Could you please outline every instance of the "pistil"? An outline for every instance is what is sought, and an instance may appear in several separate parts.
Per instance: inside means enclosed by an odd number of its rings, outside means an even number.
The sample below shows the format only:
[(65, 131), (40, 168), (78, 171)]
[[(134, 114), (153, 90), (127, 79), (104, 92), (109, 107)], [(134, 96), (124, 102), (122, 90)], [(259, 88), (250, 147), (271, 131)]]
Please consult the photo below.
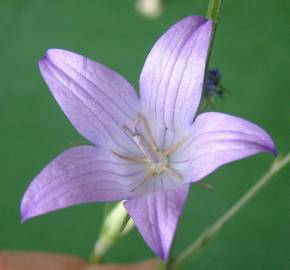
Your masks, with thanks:
[[(124, 125), (123, 128), (126, 134), (133, 140), (144, 156), (142, 157), (132, 157), (123, 155), (116, 152), (112, 150), (113, 154), (122, 159), (132, 162), (136, 163), (143, 164), (147, 172), (144, 178), (139, 182), (137, 186), (132, 189), (133, 191), (140, 187), (145, 181), (149, 180), (153, 177), (161, 174), (166, 173), (180, 180), (184, 180), (182, 176), (169, 167), (169, 161), (168, 159), (171, 154), (183, 145), (186, 140), (184, 139), (170, 146), (167, 150), (163, 151), (158, 149), (153, 136), (149, 125), (146, 119), (142, 114), (138, 114), (137, 118), (134, 122), (132, 130), (128, 126)], [(145, 133), (145, 137), (142, 132), (137, 127), (139, 123), (143, 123), (143, 128), (146, 134)]]

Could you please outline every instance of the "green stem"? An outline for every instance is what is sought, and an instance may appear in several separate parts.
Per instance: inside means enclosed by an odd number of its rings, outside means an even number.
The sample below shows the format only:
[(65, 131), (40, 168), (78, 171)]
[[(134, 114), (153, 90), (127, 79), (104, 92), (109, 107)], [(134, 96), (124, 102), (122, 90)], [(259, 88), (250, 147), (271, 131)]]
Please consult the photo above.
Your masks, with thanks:
[(213, 20), (215, 23), (219, 20), (218, 19), (222, 4), (222, 0), (210, 0), (209, 3), (207, 12), (207, 16), (208, 18)]
[(219, 16), (222, 8), (223, 0), (210, 0), (209, 3), (207, 13), (207, 18), (212, 20), (213, 22), (213, 28), (212, 32), (210, 45), (208, 54), (207, 58), (206, 69), (206, 73), (204, 74), (207, 74), (208, 66), (212, 51), (214, 38), (215, 38), (215, 35), (219, 19)]
[[(213, 44), (218, 23), (220, 14), (222, 8), (223, 2), (223, 0), (209, 0), (208, 8), (206, 17), (212, 20), (213, 24), (212, 35), (211, 33), (210, 43), (207, 56), (205, 68), (205, 73), (203, 85), (203, 93), (206, 93), (206, 85), (208, 70), (211, 54), (212, 54)], [(204, 110), (200, 108), (199, 107), (199, 112), (201, 112)]]
[(244, 206), (269, 182), (275, 174), (285, 167), (286, 165), (290, 163), (290, 152), (287, 156), (283, 157), (278, 157), (272, 164), (268, 171), (247, 191), (230, 209), (226, 212), (213, 224), (205, 231), (200, 235), (194, 243), (189, 246), (179, 255), (171, 269), (177, 269), (187, 259), (203, 248), (208, 242), (214, 238), (214, 237), (220, 230), (224, 225), (227, 222)]

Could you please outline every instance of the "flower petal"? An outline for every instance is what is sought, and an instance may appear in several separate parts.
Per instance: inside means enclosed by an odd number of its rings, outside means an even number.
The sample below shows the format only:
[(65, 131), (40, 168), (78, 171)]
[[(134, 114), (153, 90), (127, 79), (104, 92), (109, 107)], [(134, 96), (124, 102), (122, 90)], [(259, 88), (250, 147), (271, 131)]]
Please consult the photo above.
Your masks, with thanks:
[[(155, 123), (155, 133), (163, 133), (165, 128), (172, 128), (176, 129), (181, 128), (185, 125), (190, 125), (192, 122), (199, 105), (202, 93), (206, 62), (212, 29), (212, 22), (203, 17), (196, 16), (192, 16), (184, 19), (175, 24), (166, 32), (158, 40), (148, 56), (142, 71), (140, 79), (140, 87), (141, 101), (145, 114), (151, 115), (152, 119)], [(163, 136), (163, 134), (155, 136), (158, 138)]]
[(28, 188), (22, 199), (21, 210), (22, 222), (32, 217), (47, 213), (56, 210), (78, 204), (99, 201), (109, 201), (127, 199), (135, 195), (130, 190), (132, 185), (134, 186), (139, 174), (143, 174), (144, 168), (139, 165), (122, 161), (114, 156), (112, 153), (93, 146), (78, 146), (65, 151), (43, 169), (35, 178)]
[(68, 51), (57, 49), (49, 49), (39, 63), (40, 70), (44, 79), (48, 85), (52, 93), (66, 115), (78, 131), (85, 137), (96, 145), (106, 145), (115, 149), (130, 149), (132, 142), (123, 132), (123, 125), (131, 125), (134, 119), (139, 106), (139, 100), (133, 88), (122, 76), (110, 69), (87, 58), (77, 54)]
[(154, 252), (164, 260), (167, 259), (178, 222), (179, 217), (182, 211), (189, 189), (189, 185), (183, 185), (183, 186), (174, 190), (153, 192), (143, 197), (132, 199), (123, 203), (125, 207), (132, 218), (147, 244), (149, 245)]
[[(172, 159), (177, 162), (178, 156), (182, 156), (186, 160), (184, 152), (188, 151), (187, 158), (189, 160), (187, 168), (190, 172), (186, 182), (194, 182), (201, 179), (222, 165), (240, 159), (262, 152), (270, 152), (276, 155), (276, 149), (272, 139), (266, 131), (254, 124), (241, 118), (221, 113), (207, 112), (198, 116), (193, 124), (191, 138), (188, 144), (185, 145)], [(176, 163), (177, 167), (183, 163)]]

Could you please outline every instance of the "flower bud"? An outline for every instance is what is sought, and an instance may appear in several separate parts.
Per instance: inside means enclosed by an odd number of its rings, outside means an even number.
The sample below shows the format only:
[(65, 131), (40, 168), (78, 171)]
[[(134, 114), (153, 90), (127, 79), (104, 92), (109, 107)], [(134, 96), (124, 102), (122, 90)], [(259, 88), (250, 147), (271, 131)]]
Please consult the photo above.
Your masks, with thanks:
[(94, 247), (94, 253), (92, 257), (93, 262), (100, 261), (103, 256), (108, 250), (112, 246), (122, 237), (129, 233), (134, 227), (134, 223), (130, 218), (127, 222), (125, 226), (123, 226), (124, 221), (128, 215), (126, 210), (123, 205), (123, 202), (119, 202), (106, 216), (102, 226), (100, 234), (98, 239)]

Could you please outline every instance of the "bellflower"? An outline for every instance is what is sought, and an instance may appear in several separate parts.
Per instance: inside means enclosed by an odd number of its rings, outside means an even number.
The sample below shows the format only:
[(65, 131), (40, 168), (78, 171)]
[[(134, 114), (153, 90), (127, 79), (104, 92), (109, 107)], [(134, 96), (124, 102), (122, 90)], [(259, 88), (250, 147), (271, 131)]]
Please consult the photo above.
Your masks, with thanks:
[(202, 93), (207, 57), (212, 31), (212, 21), (198, 16), (192, 16), (179, 21), (160, 37), (148, 56), (140, 76), (140, 97), (138, 97), (132, 86), (120, 75), (112, 70), (87, 58), (68, 51), (57, 49), (49, 49), (39, 63), (40, 71), (57, 102), (73, 125), (81, 134), (93, 144), (74, 147), (65, 151), (50, 163), (36, 176), (24, 195), (21, 206), (22, 222), (32, 217), (77, 204), (93, 202), (125, 200), (124, 205), (146, 242), (156, 254), (163, 259), (167, 258), (179, 217), (187, 197), (190, 184), (199, 181), (222, 165), (261, 152), (275, 152), (275, 147), (271, 138), (263, 129), (252, 123), (237, 117), (215, 112), (207, 112), (196, 116)]

